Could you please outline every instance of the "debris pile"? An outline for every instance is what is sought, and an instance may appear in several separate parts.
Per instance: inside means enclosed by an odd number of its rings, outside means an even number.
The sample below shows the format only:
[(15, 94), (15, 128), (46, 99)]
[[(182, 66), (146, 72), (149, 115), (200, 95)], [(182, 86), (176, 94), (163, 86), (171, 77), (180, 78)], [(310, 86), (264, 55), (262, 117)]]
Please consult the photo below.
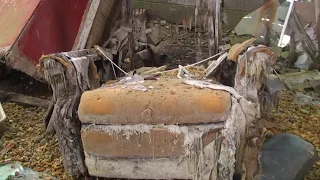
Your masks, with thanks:
[[(230, 117), (223, 121), (224, 125), (221, 135), (226, 141), (216, 141), (221, 147), (215, 151), (219, 157), (217, 165), (210, 165), (211, 170), (219, 173), (215, 177), (229, 177), (234, 171), (243, 173), (243, 168), (247, 168), (244, 176), (252, 177), (259, 173), (257, 167), (252, 165), (242, 166), (242, 158), (257, 158), (266, 132), (259, 129), (253, 122), (260, 117), (260, 109), (263, 117), (270, 121), (272, 109), (282, 111), (278, 108), (279, 102), (278, 95), (286, 86), (291, 90), (307, 91), (311, 88), (316, 92), (319, 88), (319, 74), (317, 70), (318, 59), (316, 38), (312, 24), (305, 27), (301, 25), (301, 19), (294, 1), (286, 1), (281, 4), (276, 0), (271, 0), (258, 10), (247, 16), (241, 21), (234, 31), (223, 36), (220, 27), (220, 1), (215, 1), (216, 4), (208, 4), (205, 9), (201, 8), (198, 0), (195, 12), (195, 20), (202, 15), (200, 10), (205, 10), (204, 14), (209, 13), (207, 27), (198, 29), (196, 22), (194, 27), (184, 21), (183, 25), (171, 24), (159, 19), (155, 20), (148, 19), (145, 11), (140, 9), (133, 12), (134, 16), (127, 19), (101, 46), (95, 45), (92, 49), (49, 55), (41, 58), (39, 68), (53, 88), (55, 107), (52, 111), (52, 117), (47, 124), (53, 126), (60, 140), (59, 144), (63, 157), (64, 167), (73, 175), (84, 174), (88, 169), (91, 174), (113, 177), (133, 177), (132, 160), (118, 161), (103, 158), (108, 156), (115, 157), (122, 156), (114, 152), (114, 156), (92, 149), (90, 137), (97, 137), (103, 143), (107, 142), (102, 137), (112, 136), (117, 129), (116, 136), (130, 135), (152, 134), (150, 129), (156, 127), (146, 125), (147, 132), (141, 133), (136, 128), (132, 132), (127, 130), (124, 125), (135, 119), (143, 120), (147, 119), (151, 121), (159, 118), (163, 121), (168, 119), (158, 110), (148, 106), (157, 100), (156, 94), (164, 94), (154, 85), (166, 79), (177, 79), (185, 84), (202, 89), (210, 88), (231, 93), (233, 98), (232, 107), (239, 106), (239, 112), (246, 121), (245, 125), (238, 123), (240, 129), (234, 129), (235, 121)], [(183, 169), (175, 169), (169, 168), (164, 171), (171, 172), (173, 177), (191, 177), (195, 179), (207, 176), (209, 171), (198, 164), (202, 159), (198, 156), (190, 158), (195, 171), (187, 172)], [(80, 103), (100, 102), (106, 97), (110, 98), (108, 102), (114, 102), (113, 105), (103, 104), (108, 107), (101, 111), (88, 106), (80, 110), (79, 117), (75, 113), (78, 109), (78, 102), (83, 92), (83, 99), (89, 89), (91, 93), (101, 93), (94, 96), (87, 101), (82, 99)], [(139, 164), (139, 176), (150, 178), (151, 174), (145, 175), (144, 170), (154, 163), (165, 163), (168, 167), (181, 168), (176, 166), (168, 166), (173, 164), (186, 163), (181, 160), (167, 158), (163, 161), (145, 161)], [(170, 97), (177, 98), (177, 92), (173, 91), (160, 97), (162, 102), (153, 106), (166, 109), (170, 106), (164, 103), (173, 104), (178, 102), (184, 97), (179, 97), (176, 102), (171, 102)], [(202, 154), (202, 149), (193, 147), (199, 147), (199, 137), (193, 138), (192, 149), (197, 154)], [(234, 44), (229, 37), (244, 35), (250, 38)], [(240, 143), (250, 141), (247, 149), (240, 149), (236, 146), (229, 146), (235, 142)], [(237, 139), (235, 133), (242, 133), (243, 127), (249, 127), (248, 136), (242, 136)], [(185, 115), (177, 112), (173, 113), (169, 110), (174, 120)], [(92, 112), (98, 116), (82, 117), (81, 112)], [(112, 166), (114, 170), (105, 175), (106, 164)], [(126, 165), (128, 170), (119, 172), (119, 164)], [(84, 143), (85, 158), (82, 157), (81, 139)], [(119, 126), (109, 125), (118, 123), (114, 120), (126, 120)], [(297, 98), (311, 98), (297, 93)], [(240, 158), (234, 159), (235, 153), (241, 153)], [(213, 7), (216, 7), (216, 16), (212, 16)], [(123, 111), (116, 113), (116, 107), (121, 107)], [(186, 152), (192, 151), (187, 143)], [(152, 172), (160, 173), (154, 169), (148, 169)], [(113, 121), (105, 122), (111, 116)], [(136, 137), (142, 143), (144, 138)], [(153, 100), (143, 101), (153, 96)], [(167, 86), (171, 87), (170, 83), (162, 83)], [(183, 83), (176, 83), (176, 86), (182, 86)], [(117, 140), (113, 147), (118, 147)], [(103, 92), (109, 96), (102, 97)], [(159, 127), (164, 129), (168, 124)], [(250, 155), (245, 152), (254, 151)], [(226, 169), (219, 171), (221, 166)], [(236, 169), (230, 168), (236, 164)], [(183, 27), (183, 32), (178, 29)], [(70, 130), (65, 132), (63, 128)], [(183, 136), (189, 136), (187, 132)], [(137, 149), (145, 146), (140, 145)], [(138, 106), (139, 102), (144, 104)], [(220, 158), (224, 154), (225, 158)], [(97, 159), (99, 164), (97, 169)]]
[[(294, 134), (315, 145), (319, 158), (320, 156), (320, 133), (319, 129), (320, 125), (320, 114), (319, 107), (311, 104), (299, 105), (293, 103), (296, 97), (295, 93), (289, 92), (281, 92), (279, 100), (279, 112), (274, 112), (270, 121), (264, 121), (265, 123), (263, 126), (269, 130), (271, 134), (275, 134), (286, 133)], [(308, 180), (314, 180), (319, 179), (320, 175), (320, 160), (313, 167), (313, 169), (306, 178)], [(319, 94), (315, 94), (314, 99), (319, 99)]]
[(23, 167), (30, 168), (35, 171), (47, 173), (60, 179), (69, 179), (69, 177), (65, 174), (60, 153), (58, 146), (58, 142), (56, 137), (46, 136), (42, 121), (45, 111), (43, 108), (28, 108), (12, 103), (3, 103), (3, 107), (7, 115), (5, 132), (0, 140), (1, 153), (0, 154), (0, 160), (1, 164), (11, 162), (20, 162)]

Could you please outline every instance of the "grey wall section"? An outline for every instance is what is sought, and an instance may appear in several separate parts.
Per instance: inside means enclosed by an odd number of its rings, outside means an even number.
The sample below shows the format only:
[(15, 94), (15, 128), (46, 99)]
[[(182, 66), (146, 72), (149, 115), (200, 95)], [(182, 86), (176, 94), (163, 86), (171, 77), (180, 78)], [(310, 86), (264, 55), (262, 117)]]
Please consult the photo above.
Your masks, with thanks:
[(236, 11), (242, 11), (251, 12), (257, 9), (267, 2), (269, 1), (267, 0), (224, 0), (225, 6), (226, 9)]
[[(249, 12), (253, 11), (261, 6), (266, 2), (269, 0), (224, 0), (225, 6), (225, 8), (229, 10), (240, 11), (244, 11)], [(186, 6), (195, 6), (195, 4), (196, 0), (134, 0), (137, 1), (148, 3), (155, 3), (168, 4), (172, 4)]]
[[(194, 16), (194, 12), (195, 4), (196, 0), (134, 0), (134, 8), (140, 8), (147, 9), (151, 10), (151, 13), (171, 23), (177, 23), (181, 24), (183, 16), (190, 17)], [(243, 17), (261, 6), (265, 3), (266, 0), (225, 0), (225, 6), (228, 17), (229, 26), (223, 26), (228, 29), (234, 28)]]

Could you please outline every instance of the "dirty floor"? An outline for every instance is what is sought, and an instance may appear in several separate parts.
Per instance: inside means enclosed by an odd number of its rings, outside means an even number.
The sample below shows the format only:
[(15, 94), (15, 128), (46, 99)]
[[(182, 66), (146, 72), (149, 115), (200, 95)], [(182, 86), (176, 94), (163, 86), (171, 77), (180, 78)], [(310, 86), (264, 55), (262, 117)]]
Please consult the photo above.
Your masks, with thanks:
[[(269, 129), (271, 133), (275, 134), (280, 133), (289, 133), (297, 135), (310, 142), (315, 145), (320, 158), (320, 108), (315, 106), (308, 106), (310, 105), (301, 106), (294, 104), (293, 101), (294, 93), (290, 92), (280, 94), (279, 113), (274, 113), (272, 119), (268, 121), (265, 121), (265, 126)], [(320, 180), (320, 161), (318, 161), (312, 170), (306, 178), (308, 180)]]
[[(7, 123), (7, 129), (1, 139), (2, 147), (6, 147), (10, 143), (14, 145), (12, 149), (2, 157), (1, 156), (0, 161), (10, 160), (22, 162), (23, 166), (28, 167), (40, 172), (46, 172), (60, 179), (72, 179), (65, 174), (60, 156), (56, 137), (51, 137), (45, 136), (42, 120), (45, 109), (24, 107), (11, 103), (3, 103), (4, 109), (8, 116)], [(318, 152), (320, 156), (320, 120), (320, 114), (319, 109), (309, 106), (302, 106), (300, 107), (292, 103), (293, 99), (293, 93), (287, 92), (280, 95), (280, 112), (273, 115), (272, 119), (268, 121), (264, 121), (265, 126), (269, 129), (270, 134), (282, 133), (285, 132), (292, 133), (300, 136), (306, 140), (311, 142), (316, 145)], [(320, 180), (320, 160), (315, 166), (306, 179), (309, 180)]]

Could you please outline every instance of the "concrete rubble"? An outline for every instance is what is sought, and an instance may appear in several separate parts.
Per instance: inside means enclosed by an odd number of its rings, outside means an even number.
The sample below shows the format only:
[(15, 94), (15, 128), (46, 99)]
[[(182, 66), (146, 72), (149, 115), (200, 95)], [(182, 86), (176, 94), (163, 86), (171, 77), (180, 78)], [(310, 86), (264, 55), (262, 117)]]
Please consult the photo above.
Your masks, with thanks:
[(262, 164), (262, 173), (259, 179), (264, 180), (274, 179), (291, 180), (295, 180), (304, 179), (305, 175), (306, 175), (312, 167), (312, 165), (319, 159), (315, 146), (297, 136), (290, 134), (281, 134), (273, 137), (265, 143), (262, 149), (262, 156), (261, 160)]

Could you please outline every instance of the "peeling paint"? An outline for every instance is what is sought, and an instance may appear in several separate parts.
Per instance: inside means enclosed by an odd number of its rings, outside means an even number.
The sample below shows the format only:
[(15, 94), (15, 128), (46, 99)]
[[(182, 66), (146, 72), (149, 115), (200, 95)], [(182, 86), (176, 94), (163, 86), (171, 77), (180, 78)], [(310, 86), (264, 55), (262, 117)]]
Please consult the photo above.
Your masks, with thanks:
[(4, 47), (0, 47), (0, 59), (1, 59), (7, 54), (11, 47), (12, 46), (6, 46)]
[[(4, 28), (0, 29), (0, 56), (2, 51), (3, 47), (11, 46), (12, 50), (6, 53), (5, 62), (13, 68), (21, 71), (36, 79), (41, 80), (41, 76), (37, 74), (36, 66), (39, 62), (40, 57), (44, 54), (47, 54), (71, 50), (75, 39), (79, 29), (83, 14), (89, 0), (85, 0), (81, 1), (77, 0), (24, 0), (0, 0), (0, 23)], [(72, 8), (77, 5), (77, 8)]]

